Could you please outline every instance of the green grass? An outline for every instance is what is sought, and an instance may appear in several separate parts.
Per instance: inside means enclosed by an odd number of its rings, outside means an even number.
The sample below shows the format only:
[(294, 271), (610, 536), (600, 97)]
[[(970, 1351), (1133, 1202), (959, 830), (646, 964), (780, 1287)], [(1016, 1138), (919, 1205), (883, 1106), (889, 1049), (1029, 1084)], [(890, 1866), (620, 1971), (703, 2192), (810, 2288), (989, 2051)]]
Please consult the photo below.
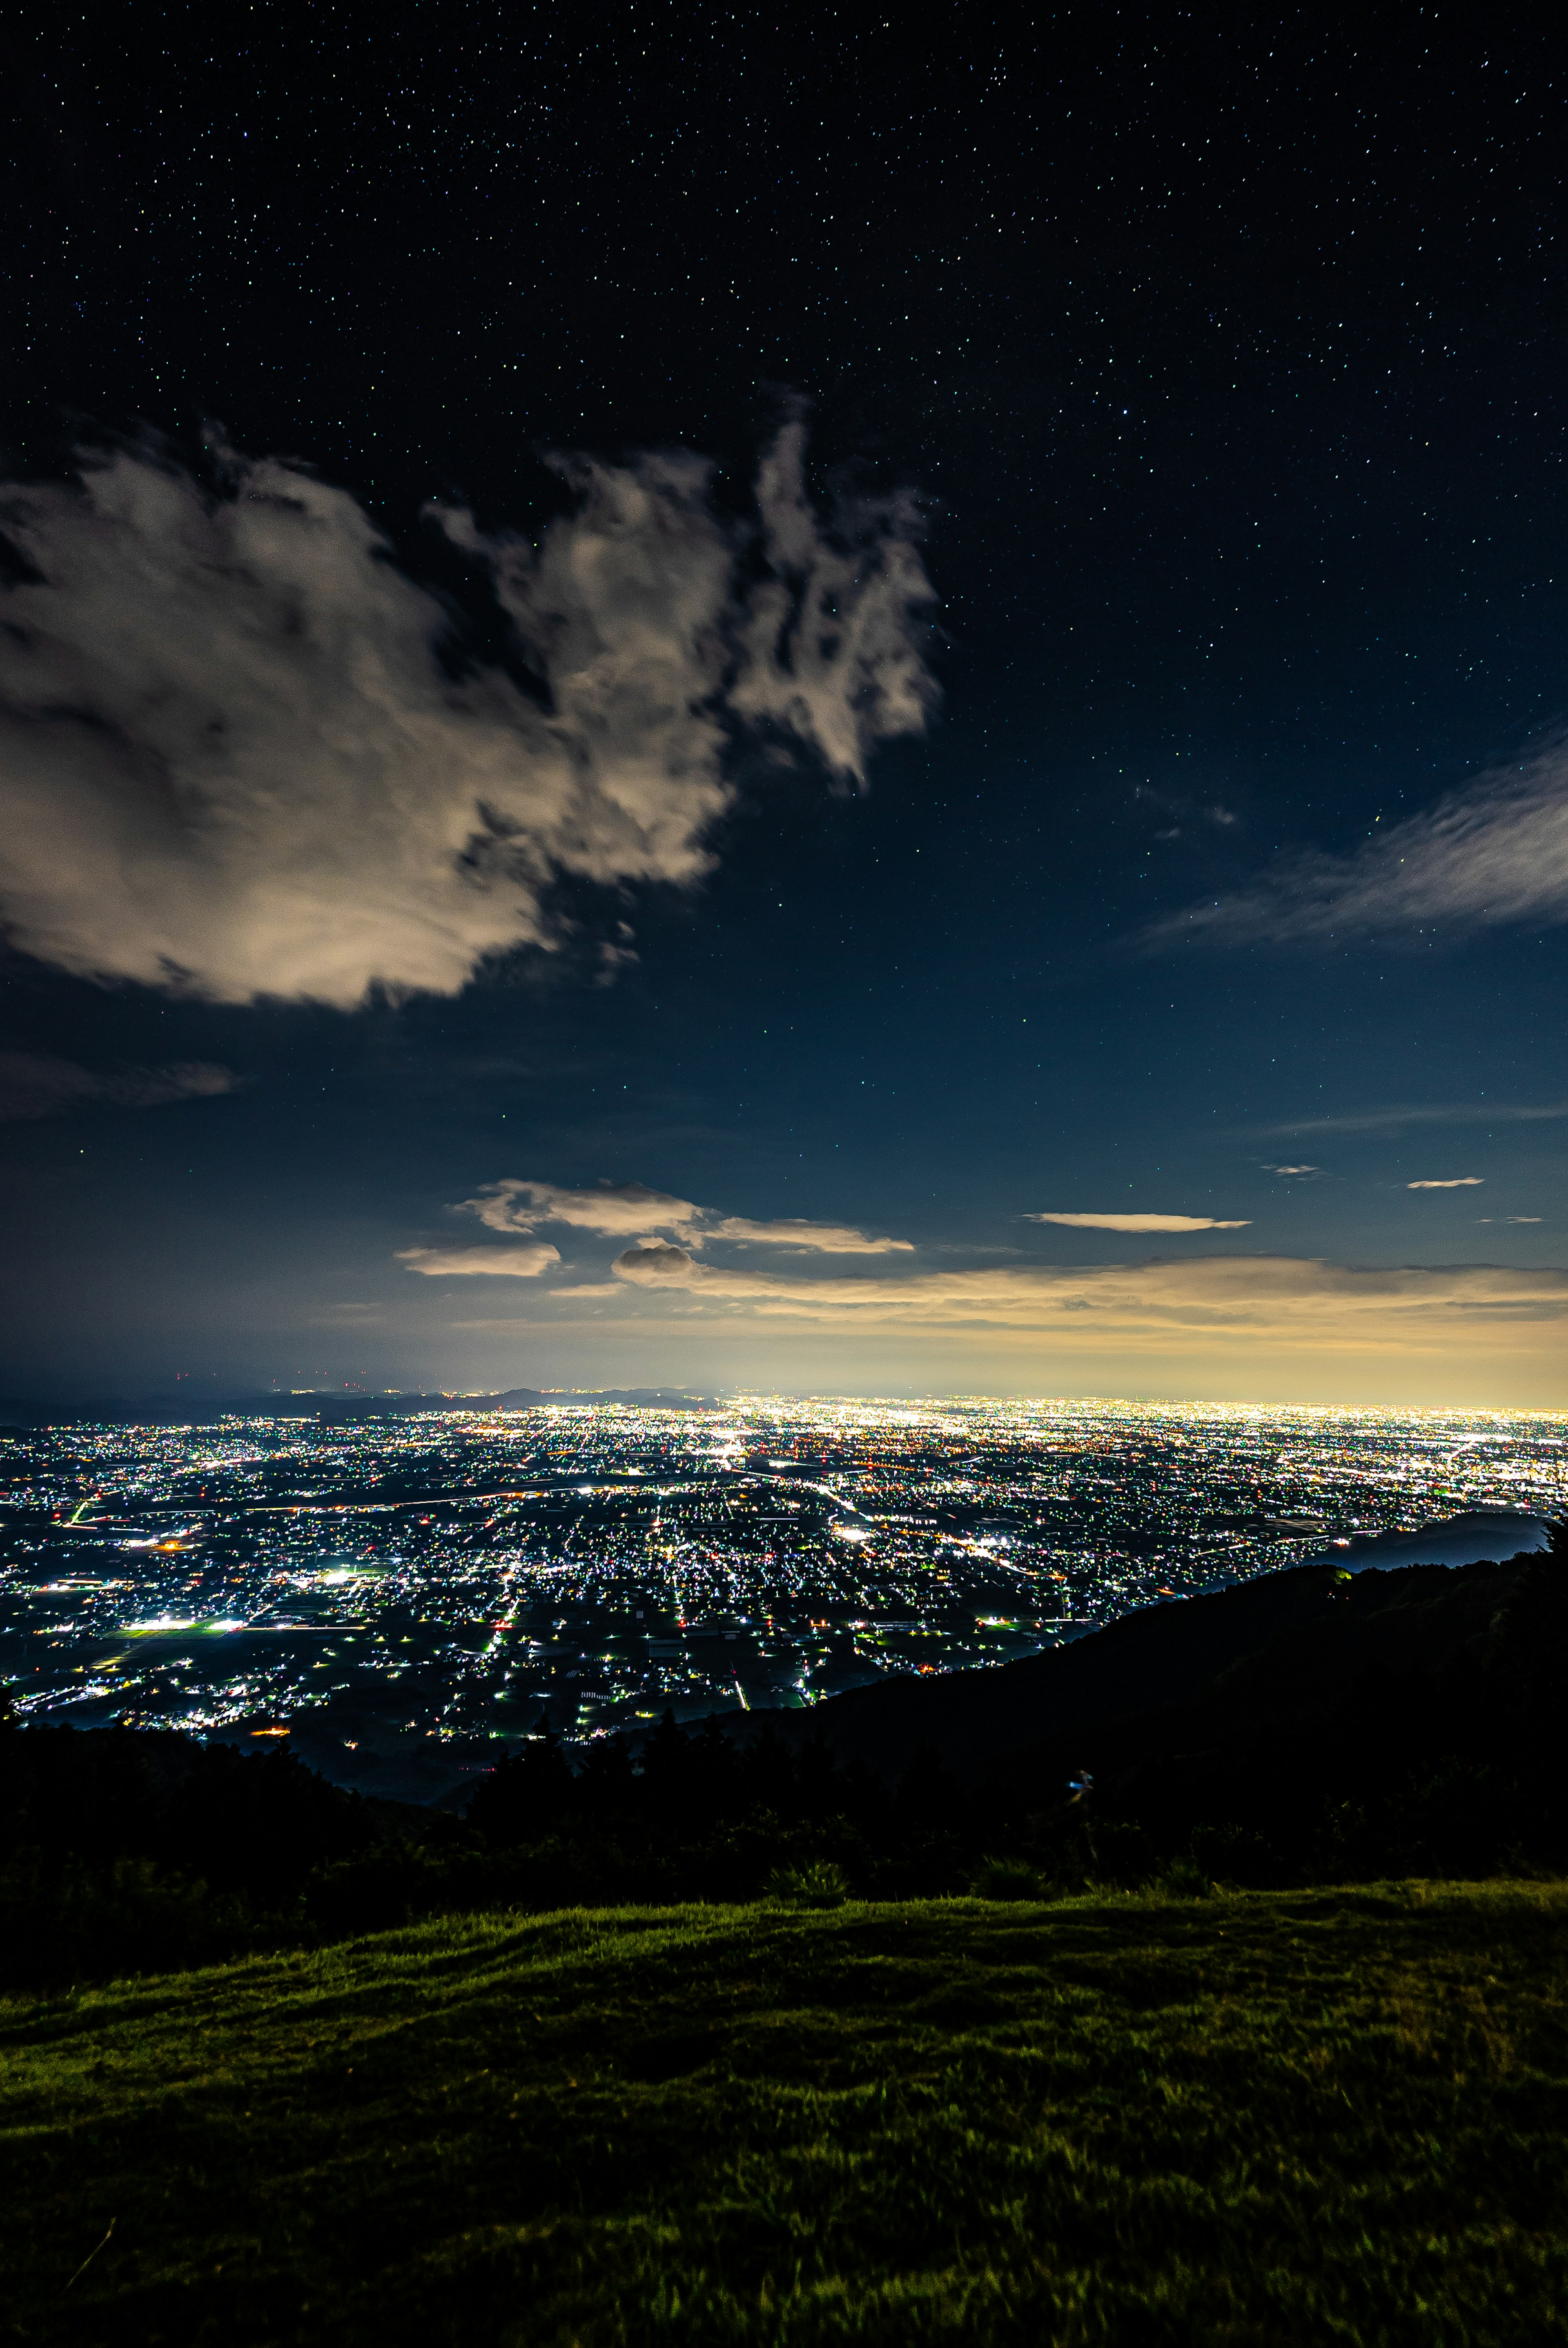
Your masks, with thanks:
[(1453, 2343), (1561, 2342), (1568, 2329), (1568, 1887), (1408, 1886), (1180, 1901), (1139, 1895), (1042, 1905), (952, 1900), (801, 1911), (714, 1907), (449, 1920), (336, 1947), (0, 2007), (4, 2262), (0, 2335), (28, 2342), (435, 2343)]

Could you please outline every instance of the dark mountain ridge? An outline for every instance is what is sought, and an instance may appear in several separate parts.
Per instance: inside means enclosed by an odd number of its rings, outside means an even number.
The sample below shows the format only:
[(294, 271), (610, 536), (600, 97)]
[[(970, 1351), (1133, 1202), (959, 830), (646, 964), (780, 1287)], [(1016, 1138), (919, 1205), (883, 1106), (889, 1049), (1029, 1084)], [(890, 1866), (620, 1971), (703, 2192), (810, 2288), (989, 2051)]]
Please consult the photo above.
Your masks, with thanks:
[(1215, 1706), (1239, 1720), (1252, 1704), (1264, 1713), (1311, 1711), (1339, 1700), (1370, 1670), (1411, 1673), (1438, 1669), (1478, 1641), (1541, 1553), (1528, 1551), (1505, 1565), (1484, 1561), (1459, 1569), (1430, 1564), (1348, 1574), (1327, 1565), (1288, 1569), (1213, 1592), (1144, 1608), (1079, 1640), (998, 1667), (926, 1677), (904, 1674), (833, 1697), (806, 1714), (751, 1714), (752, 1734), (766, 1720), (793, 1738), (820, 1740), (838, 1757), (895, 1775), (925, 1750), (964, 1775), (989, 1774), (1002, 1759), (1040, 1745), (1097, 1734), (1117, 1722), (1180, 1706)]
[(895, 1682), (834, 1699), (784, 1733), (818, 1739), (840, 1766), (874, 1768), (890, 1779), (936, 1766), (968, 1789), (972, 1808), (1056, 1875), (1078, 1861), (1136, 1871), (1179, 1856), (1265, 1883), (1393, 1872), (1467, 1874), (1568, 1863), (1568, 1776), (1562, 1735), (1568, 1706), (1568, 1543), (1558, 1527), (1553, 1550), (1456, 1569), (1427, 1565), (1351, 1575), (1329, 1567), (1294, 1569), (1220, 1592), (1143, 1611), (1076, 1644), (985, 1673)]

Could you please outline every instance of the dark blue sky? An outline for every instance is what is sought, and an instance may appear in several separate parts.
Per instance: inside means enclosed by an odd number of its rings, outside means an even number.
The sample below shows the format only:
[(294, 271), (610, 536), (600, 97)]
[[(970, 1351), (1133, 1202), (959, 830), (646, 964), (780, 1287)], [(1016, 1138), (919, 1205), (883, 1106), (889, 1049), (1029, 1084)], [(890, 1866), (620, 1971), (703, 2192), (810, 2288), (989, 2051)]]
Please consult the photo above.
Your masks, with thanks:
[[(966, 11), (907, 17), (391, 9), (267, 11), (251, 39), (202, 15), (97, 10), (68, 46), (41, 9), (10, 33), (9, 355), (5, 433), (13, 562), (0, 785), (11, 790), (3, 1190), (12, 1282), (0, 1385), (18, 1395), (332, 1385), (696, 1384), (1562, 1404), (1564, 912), (1568, 911), (1565, 407), (1559, 44), (1411, 8), (1282, 18), (1223, 11), (1059, 14), (1003, 33)], [(322, 580), (358, 502), (440, 628), (418, 724), (445, 692), (557, 719), (570, 661), (504, 581), (506, 534), (580, 551), (592, 480), (649, 483), (648, 451), (713, 459), (669, 581), (671, 610), (712, 544), (731, 551), (713, 622), (732, 649), (785, 561), (757, 532), (757, 464), (803, 401), (815, 546), (842, 589), (833, 625), (917, 533), (936, 608), (906, 598), (877, 641), (941, 691), (920, 732), (866, 718), (869, 669), (822, 690), (864, 736), (858, 782), (781, 698), (804, 654), (784, 654), (761, 719), (725, 669), (712, 803), (682, 848), (585, 860), (518, 802), (493, 839), (529, 839), (538, 935), (424, 986), (374, 870), (417, 875), (425, 776), (474, 807), (440, 731), (372, 758), (329, 680), (395, 635), (361, 608), (386, 562), (344, 556), (300, 632), (296, 549), (215, 564), (190, 534), (277, 490), (202, 442), (313, 469)], [(392, 1000), (318, 983), (324, 943), (371, 916)], [(239, 770), (274, 831), (219, 864), (209, 827)], [(87, 447), (102, 528), (86, 533), (70, 451)], [(860, 1253), (790, 1219), (912, 1243)], [(618, 658), (634, 619), (610, 596), (597, 624)], [(272, 873), (263, 922), (242, 880), (255, 853)], [(142, 501), (104, 521), (106, 479)]]

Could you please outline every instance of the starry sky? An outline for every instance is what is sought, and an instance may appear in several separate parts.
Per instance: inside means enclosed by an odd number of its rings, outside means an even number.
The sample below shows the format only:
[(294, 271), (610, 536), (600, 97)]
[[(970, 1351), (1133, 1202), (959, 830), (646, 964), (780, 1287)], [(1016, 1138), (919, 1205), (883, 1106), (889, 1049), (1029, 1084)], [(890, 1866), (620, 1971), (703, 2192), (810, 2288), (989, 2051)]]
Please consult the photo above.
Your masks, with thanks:
[(1568, 1406), (1563, 917), (1568, 914), (1568, 677), (1561, 47), (1547, 19), (1428, 9), (928, 12), (492, 8), (17, 11), (8, 22), (0, 599), (0, 1194), (7, 1235), (0, 1395), (226, 1397), (286, 1387), (683, 1386), (826, 1392), (1090, 1394), (1506, 1406)]

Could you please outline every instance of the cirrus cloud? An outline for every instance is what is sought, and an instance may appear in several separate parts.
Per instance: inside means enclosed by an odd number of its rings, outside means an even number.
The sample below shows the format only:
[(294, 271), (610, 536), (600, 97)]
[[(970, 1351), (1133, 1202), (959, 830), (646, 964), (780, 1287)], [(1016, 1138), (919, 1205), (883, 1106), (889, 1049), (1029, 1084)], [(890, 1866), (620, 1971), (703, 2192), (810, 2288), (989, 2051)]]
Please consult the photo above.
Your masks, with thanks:
[(1514, 767), (1491, 771), (1421, 814), (1374, 830), (1353, 852), (1340, 856), (1311, 851), (1286, 858), (1241, 890), (1156, 923), (1147, 935), (1155, 945), (1184, 938), (1230, 942), (1281, 942), (1467, 931), (1501, 924), (1568, 920), (1568, 743), (1558, 742)]
[(1094, 1229), (1136, 1233), (1175, 1233), (1215, 1230), (1237, 1230), (1250, 1227), (1249, 1219), (1230, 1220), (1158, 1213), (1085, 1212), (1045, 1211), (1026, 1214), (1023, 1220), (1075, 1228)]
[(0, 1052), (0, 1120), (30, 1121), (104, 1107), (147, 1108), (233, 1093), (239, 1081), (231, 1069), (210, 1063), (185, 1062), (152, 1066), (134, 1066), (97, 1072), (54, 1055), (23, 1052)]
[(0, 596), (0, 795), (7, 842), (0, 918), (23, 951), (78, 975), (169, 985), (227, 1003), (279, 995), (354, 1007), (372, 990), (456, 992), (488, 954), (558, 942), (547, 900), (553, 878), (692, 885), (710, 868), (709, 829), (733, 798), (728, 753), (743, 733), (794, 742), (845, 781), (860, 782), (876, 743), (924, 726), (936, 695), (921, 651), (929, 592), (910, 498), (843, 502), (819, 518), (804, 492), (804, 426), (792, 419), (762, 463), (751, 525), (720, 513), (710, 464), (683, 453), (560, 462), (579, 504), (538, 537), (483, 531), (462, 511), (432, 518), (487, 575), (539, 695), (477, 659), (459, 676), (438, 656), (456, 623), (449, 605), (396, 568), (387, 541), (354, 498), (292, 462), (218, 451), (216, 488), (147, 449), (80, 457), (78, 483), (0, 487), (0, 523), (29, 572)]
[(1414, 1179), (1407, 1183), (1407, 1189), (1412, 1190), (1435, 1190), (1482, 1186), (1486, 1178), (1470, 1177)]

